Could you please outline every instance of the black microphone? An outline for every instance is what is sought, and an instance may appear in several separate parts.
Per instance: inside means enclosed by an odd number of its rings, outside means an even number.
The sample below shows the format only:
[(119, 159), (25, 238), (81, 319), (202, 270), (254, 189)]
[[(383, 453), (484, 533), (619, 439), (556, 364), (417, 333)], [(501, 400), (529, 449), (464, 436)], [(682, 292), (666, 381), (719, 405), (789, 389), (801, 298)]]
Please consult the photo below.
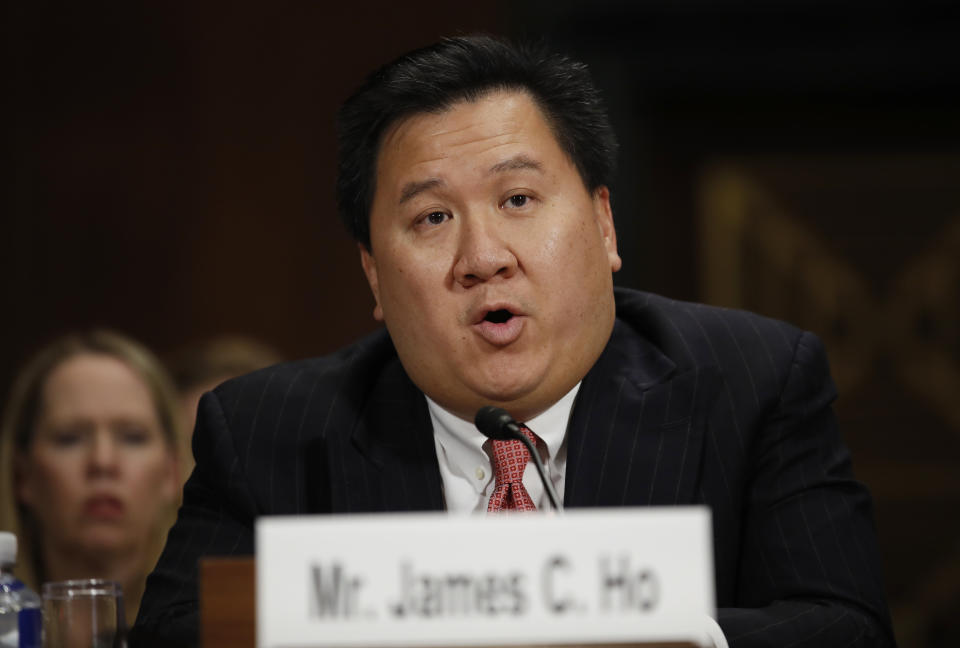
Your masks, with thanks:
[(475, 426), (487, 437), (494, 440), (519, 440), (526, 446), (535, 465), (547, 495), (554, 510), (559, 513), (563, 513), (563, 508), (553, 485), (546, 475), (545, 467), (532, 441), (522, 432), (521, 427), (504, 409), (488, 405), (480, 408), (475, 415)]

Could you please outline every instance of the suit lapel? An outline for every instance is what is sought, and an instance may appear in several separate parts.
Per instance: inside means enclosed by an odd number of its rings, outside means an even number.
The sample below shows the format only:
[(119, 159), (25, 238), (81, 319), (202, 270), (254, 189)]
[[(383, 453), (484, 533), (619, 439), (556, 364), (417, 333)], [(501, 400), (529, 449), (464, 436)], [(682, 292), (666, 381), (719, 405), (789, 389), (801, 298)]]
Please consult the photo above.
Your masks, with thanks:
[(679, 368), (657, 348), (618, 319), (609, 344), (581, 385), (569, 427), (565, 503), (568, 507), (671, 505), (693, 502), (699, 470), (707, 411), (717, 391), (719, 373), (712, 367)]
[(334, 495), (334, 510), (371, 512), (376, 511), (415, 511), (440, 510), (444, 508), (442, 486), (429, 414), (423, 395), (409, 379), (398, 360), (394, 359), (380, 375), (362, 409), (344, 454), (348, 458), (338, 470), (343, 476), (343, 483), (350, 485)]

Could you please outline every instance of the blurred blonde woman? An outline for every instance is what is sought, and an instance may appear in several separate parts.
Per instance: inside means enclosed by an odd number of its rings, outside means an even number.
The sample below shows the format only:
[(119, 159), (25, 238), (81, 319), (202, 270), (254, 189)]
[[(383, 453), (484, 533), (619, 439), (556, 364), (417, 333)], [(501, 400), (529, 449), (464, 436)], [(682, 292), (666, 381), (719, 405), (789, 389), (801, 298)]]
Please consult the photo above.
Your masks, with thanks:
[(0, 529), (15, 531), (19, 539), (18, 576), (38, 591), (43, 582), (95, 577), (115, 580), (122, 585), (129, 624), (136, 616), (147, 575), (153, 567), (173, 519), (180, 494), (178, 470), (178, 408), (170, 380), (155, 357), (141, 345), (115, 332), (97, 331), (60, 338), (39, 352), (19, 374), (4, 412), (0, 448)]

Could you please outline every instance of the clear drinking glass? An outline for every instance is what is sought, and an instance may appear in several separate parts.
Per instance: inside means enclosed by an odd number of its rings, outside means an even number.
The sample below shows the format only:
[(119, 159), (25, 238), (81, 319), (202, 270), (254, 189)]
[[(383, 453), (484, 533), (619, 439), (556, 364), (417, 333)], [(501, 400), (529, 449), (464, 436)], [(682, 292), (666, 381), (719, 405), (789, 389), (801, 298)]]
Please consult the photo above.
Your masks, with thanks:
[(122, 592), (118, 583), (100, 579), (87, 579), (47, 583), (43, 585), (43, 648), (123, 648), (125, 644), (125, 627)]

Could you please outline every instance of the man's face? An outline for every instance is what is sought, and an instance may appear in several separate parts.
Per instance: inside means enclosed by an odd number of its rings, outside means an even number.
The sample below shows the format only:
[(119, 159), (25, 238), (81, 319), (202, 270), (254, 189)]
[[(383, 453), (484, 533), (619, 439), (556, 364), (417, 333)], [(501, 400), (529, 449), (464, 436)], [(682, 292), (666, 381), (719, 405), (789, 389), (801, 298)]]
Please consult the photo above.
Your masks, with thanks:
[(400, 121), (386, 133), (378, 158), (376, 184), (370, 220), (371, 251), (361, 248), (361, 261), (376, 301), (374, 316), (384, 321), (404, 367), (415, 384), (440, 405), (470, 421), (479, 407), (488, 403), (504, 407), (518, 420), (528, 420), (556, 402), (584, 376), (604, 348), (614, 324), (612, 275), (620, 266), (607, 188), (589, 192), (534, 101), (526, 93), (497, 91), (437, 114), (418, 114)]

